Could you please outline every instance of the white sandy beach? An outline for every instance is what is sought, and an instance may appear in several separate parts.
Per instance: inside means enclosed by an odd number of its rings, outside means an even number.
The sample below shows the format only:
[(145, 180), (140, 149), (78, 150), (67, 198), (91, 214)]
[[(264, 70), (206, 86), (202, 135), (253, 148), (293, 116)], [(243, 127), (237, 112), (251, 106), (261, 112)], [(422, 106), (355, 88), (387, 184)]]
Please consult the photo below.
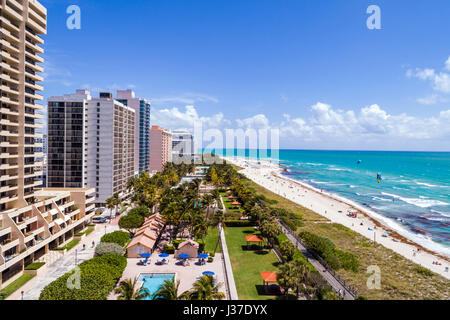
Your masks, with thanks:
[[(408, 243), (401, 241), (390, 236), (386, 231), (390, 233), (395, 232), (386, 225), (386, 221), (382, 221), (363, 208), (340, 197), (323, 192), (301, 182), (282, 176), (282, 170), (279, 165), (268, 161), (252, 160), (241, 158), (236, 158), (224, 157), (225, 160), (243, 168), (240, 172), (250, 179), (269, 190), (317, 213), (322, 216), (327, 218), (333, 222), (341, 224), (378, 243), (394, 251), (408, 259), (441, 275), (450, 280), (450, 271), (446, 271), (446, 267), (450, 269), (449, 257), (445, 259), (429, 252), (422, 250), (417, 251), (420, 245), (414, 246), (412, 242)], [(348, 216), (349, 212), (358, 212), (356, 219)], [(377, 227), (373, 220), (377, 221), (383, 228)], [(437, 261), (440, 265), (433, 264), (433, 261)]]

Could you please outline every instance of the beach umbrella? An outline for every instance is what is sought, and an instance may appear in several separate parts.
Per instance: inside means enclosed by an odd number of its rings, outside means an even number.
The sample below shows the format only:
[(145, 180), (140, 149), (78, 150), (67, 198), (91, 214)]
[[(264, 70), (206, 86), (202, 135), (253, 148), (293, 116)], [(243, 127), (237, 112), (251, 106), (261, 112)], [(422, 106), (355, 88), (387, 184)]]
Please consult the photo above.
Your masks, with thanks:
[(209, 275), (213, 276), (216, 274), (214, 272), (210, 271), (205, 271), (201, 274), (204, 275)]
[(208, 254), (202, 253), (203, 254), (199, 254), (198, 257), (201, 258), (208, 258)]
[(189, 257), (189, 255), (185, 253), (180, 254), (178, 257), (184, 259), (190, 258)]
[(141, 254), (139, 255), (143, 258), (148, 258), (152, 255), (149, 253), (143, 253), (145, 254)]
[(170, 255), (166, 253), (161, 253), (159, 256), (159, 257), (164, 258), (168, 257)]

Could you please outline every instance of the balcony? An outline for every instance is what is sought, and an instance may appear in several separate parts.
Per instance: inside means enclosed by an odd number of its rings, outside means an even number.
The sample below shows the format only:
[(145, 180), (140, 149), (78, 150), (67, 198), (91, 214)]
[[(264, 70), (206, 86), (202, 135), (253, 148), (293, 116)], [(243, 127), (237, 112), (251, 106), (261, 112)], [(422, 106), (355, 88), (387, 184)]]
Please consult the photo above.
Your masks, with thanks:
[(37, 23), (32, 19), (28, 19), (27, 22), (26, 22), (29, 27), (34, 30), (37, 34), (41, 34), (45, 35), (46, 33), (46, 28)]
[[(10, 15), (11, 16), (20, 21), (22, 20), (22, 16), (10, 6), (11, 1), (9, 0), (7, 4), (3, 6), (4, 11)], [(12, 0), (12, 2), (16, 2), (13, 0)]]
[(8, 239), (2, 243), (2, 250), (3, 252), (11, 249), (19, 245), (19, 239), (11, 240), (12, 239)]
[(10, 22), (10, 20), (5, 17), (1, 16), (0, 18), (0, 22), (1, 20), (4, 26), (5, 25), (9, 28), (15, 31), (16, 32), (20, 32), (20, 28), (16, 25)]
[(18, 46), (3, 39), (1, 39), (0, 42), (1, 45), (5, 48), (9, 50), (14, 52), (16, 54), (20, 54), (20, 48)]
[(11, 227), (6, 227), (4, 228), (0, 226), (0, 237), (4, 236), (10, 233), (11, 233)]

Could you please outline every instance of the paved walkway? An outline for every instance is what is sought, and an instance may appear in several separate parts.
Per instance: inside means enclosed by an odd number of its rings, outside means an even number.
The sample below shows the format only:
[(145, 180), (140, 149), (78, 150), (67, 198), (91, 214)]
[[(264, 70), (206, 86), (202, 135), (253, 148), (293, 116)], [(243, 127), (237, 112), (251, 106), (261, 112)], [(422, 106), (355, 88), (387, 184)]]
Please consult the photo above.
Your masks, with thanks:
[(294, 236), (291, 232), (282, 225), (281, 224), (282, 231), (288, 238), (302, 253), (314, 267), (323, 277), (330, 285), (334, 291), (338, 292), (339, 290), (346, 293), (344, 296), (344, 300), (354, 300), (354, 298), (340, 282), (328, 271), (324, 265), (323, 265), (315, 258), (309, 253), (307, 248), (300, 243)]
[[(97, 226), (96, 230), (83, 240), (75, 247), (71, 249), (68, 253), (62, 256), (52, 264), (47, 267), (47, 271), (43, 274), (34, 278), (19, 290), (18, 290), (7, 299), (10, 300), (17, 300), (21, 299), (21, 291), (24, 291), (24, 300), (38, 300), (41, 292), (43, 288), (61, 276), (73, 269), (77, 265), (93, 257), (95, 248), (92, 247), (92, 241), (95, 241), (95, 244), (99, 243), (101, 238), (105, 233), (109, 233), (118, 230), (118, 226), (111, 224), (102, 224)], [(82, 249), (83, 244), (86, 244), (86, 250)]]

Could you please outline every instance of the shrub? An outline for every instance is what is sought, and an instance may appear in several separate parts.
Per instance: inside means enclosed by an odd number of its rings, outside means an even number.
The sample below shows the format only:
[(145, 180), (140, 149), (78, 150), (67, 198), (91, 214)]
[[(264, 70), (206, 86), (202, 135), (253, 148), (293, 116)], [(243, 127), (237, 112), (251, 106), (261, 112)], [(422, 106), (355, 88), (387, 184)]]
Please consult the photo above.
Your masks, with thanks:
[(284, 233), (280, 233), (277, 237), (276, 240), (276, 244), (279, 245), (285, 241), (289, 239), (287, 237)]
[(179, 244), (180, 244), (186, 240), (179, 239), (175, 239), (174, 241), (173, 239), (171, 243), (175, 249), (178, 249)]
[(125, 256), (105, 254), (86, 261), (79, 265), (80, 279), (80, 285), (79, 289), (66, 285), (71, 283), (73, 271), (67, 273), (45, 287), (40, 294), (40, 300), (105, 300), (113, 288), (115, 284), (120, 278), (126, 266), (127, 262)]
[(114, 231), (114, 232), (106, 234), (101, 238), (101, 242), (108, 243), (113, 243), (117, 244), (122, 247), (124, 247), (128, 242), (130, 238), (130, 234), (128, 232), (120, 231)]
[(299, 235), (308, 247), (313, 251), (324, 259), (330, 267), (336, 270), (342, 268), (356, 272), (358, 271), (360, 263), (358, 257), (351, 253), (339, 250), (331, 240), (327, 238), (318, 236), (314, 234), (307, 232), (301, 232)]
[(32, 263), (25, 267), (24, 270), (37, 270), (43, 266), (44, 264), (45, 266), (45, 262), (34, 262), (36, 263)]
[(169, 244), (165, 244), (164, 247), (164, 249), (165, 253), (170, 254), (174, 254), (175, 250), (174, 246)]
[(95, 251), (95, 256), (102, 256), (106, 254), (124, 255), (124, 251), (123, 247), (116, 243), (101, 242), (96, 246)]
[(141, 207), (137, 207), (130, 210), (128, 214), (133, 214), (131, 215), (137, 214), (143, 217), (149, 217), (150, 215), (150, 211), (148, 207), (144, 206), (139, 206)]
[(209, 263), (213, 262), (214, 258), (212, 257), (208, 257), (207, 262), (209, 262)]
[(430, 270), (426, 268), (419, 266), (416, 268), (416, 272), (422, 275), (429, 277), (433, 276), (433, 272)]

